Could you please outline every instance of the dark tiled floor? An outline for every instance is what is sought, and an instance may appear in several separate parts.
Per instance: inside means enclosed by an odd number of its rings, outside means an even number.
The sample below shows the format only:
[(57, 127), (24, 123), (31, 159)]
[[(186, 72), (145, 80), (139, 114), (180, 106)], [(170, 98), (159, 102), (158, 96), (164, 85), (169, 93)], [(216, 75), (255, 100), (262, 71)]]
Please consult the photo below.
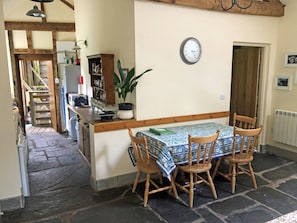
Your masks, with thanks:
[(175, 199), (166, 192), (150, 196), (148, 206), (144, 209), (142, 201), (144, 184), (140, 184), (137, 189), (137, 193), (131, 193), (131, 185), (124, 186), (119, 188), (98, 192), (93, 191), (89, 186), (90, 168), (78, 151), (78, 146), (69, 138), (51, 131), (35, 130), (27, 135), (30, 148), (30, 158), (29, 169), (31, 196), (26, 198), (26, 207), (22, 210), (5, 213), (0, 222), (5, 223), (24, 222), (41, 223), (69, 223), (122, 222), (197, 222), (219, 223), (223, 222), (238, 223), (259, 223), (268, 221), (293, 211), (297, 210), (297, 163), (270, 155), (264, 154), (256, 154), (253, 163), (259, 188), (253, 190), (250, 177), (242, 175), (238, 177), (235, 195), (231, 194), (231, 184), (217, 176), (215, 183), (218, 199), (214, 200), (208, 187), (202, 185), (198, 186), (195, 195), (193, 209), (188, 208), (188, 195), (179, 190), (179, 199)]

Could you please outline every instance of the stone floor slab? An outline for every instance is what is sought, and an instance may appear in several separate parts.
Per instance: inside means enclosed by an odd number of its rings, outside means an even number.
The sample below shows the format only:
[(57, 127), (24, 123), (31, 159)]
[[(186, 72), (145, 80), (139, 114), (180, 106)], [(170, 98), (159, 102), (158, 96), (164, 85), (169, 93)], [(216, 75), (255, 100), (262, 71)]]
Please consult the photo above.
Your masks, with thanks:
[(253, 199), (268, 207), (269, 207), (282, 214), (286, 214), (290, 212), (295, 211), (297, 208), (297, 199), (295, 199), (285, 194), (273, 189), (269, 187), (264, 187), (262, 188), (257, 189), (259, 190), (254, 190), (250, 192), (249, 191), (246, 195), (252, 199)]
[(280, 216), (279, 214), (265, 207), (265, 206), (260, 205), (247, 210), (246, 210), (243, 212), (236, 213), (229, 216), (225, 219), (226, 222), (231, 223), (244, 223), (251, 222), (249, 223), (265, 222), (278, 217)]
[(281, 184), (277, 187), (277, 189), (282, 191), (293, 196), (297, 199), (297, 180), (295, 177), (294, 179), (290, 179), (287, 181)]
[(291, 176), (296, 174), (297, 172), (297, 163), (294, 163), (292, 162), (287, 165), (282, 166), (273, 170), (263, 173), (263, 177), (264, 177), (271, 181), (274, 181), (287, 178)]
[(254, 171), (256, 172), (260, 172), (264, 170), (268, 170), (269, 169), (274, 168), (277, 166), (281, 166), (281, 165), (289, 163), (290, 161), (287, 160), (281, 157), (280, 157), (273, 155), (269, 155), (261, 153), (255, 153), (254, 155), (254, 159), (252, 163)]
[(220, 201), (215, 202), (208, 205), (207, 206), (215, 212), (221, 215), (228, 216), (234, 213), (239, 212), (256, 204), (256, 202), (243, 196), (237, 195), (239, 196), (234, 196), (230, 198)]

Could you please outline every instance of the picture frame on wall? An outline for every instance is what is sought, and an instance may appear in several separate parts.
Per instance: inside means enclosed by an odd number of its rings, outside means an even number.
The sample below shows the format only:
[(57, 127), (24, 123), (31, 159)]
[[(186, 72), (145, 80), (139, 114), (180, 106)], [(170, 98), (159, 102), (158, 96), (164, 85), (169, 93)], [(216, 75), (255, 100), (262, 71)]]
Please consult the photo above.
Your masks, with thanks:
[(278, 75), (277, 77), (276, 75), (275, 82), (275, 87), (276, 89), (285, 90), (291, 90), (291, 79), (289, 75)]
[(291, 53), (286, 53), (285, 58), (285, 66), (290, 67), (297, 67), (297, 52), (293, 52)]

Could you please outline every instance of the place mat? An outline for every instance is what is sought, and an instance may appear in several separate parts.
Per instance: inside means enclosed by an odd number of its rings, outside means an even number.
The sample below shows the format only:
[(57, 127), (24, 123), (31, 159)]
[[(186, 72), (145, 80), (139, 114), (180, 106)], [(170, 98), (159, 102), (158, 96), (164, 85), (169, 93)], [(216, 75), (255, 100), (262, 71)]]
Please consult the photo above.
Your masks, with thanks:
[(148, 130), (152, 133), (156, 134), (156, 135), (171, 134), (175, 134), (175, 132), (166, 128), (151, 128)]

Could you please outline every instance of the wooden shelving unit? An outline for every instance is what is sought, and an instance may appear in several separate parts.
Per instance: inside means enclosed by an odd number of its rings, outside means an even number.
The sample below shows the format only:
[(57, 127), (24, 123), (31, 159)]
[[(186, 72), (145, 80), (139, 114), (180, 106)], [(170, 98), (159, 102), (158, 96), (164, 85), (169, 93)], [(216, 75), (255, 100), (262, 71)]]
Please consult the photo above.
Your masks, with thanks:
[(96, 55), (88, 56), (88, 63), (89, 73), (91, 76), (91, 85), (93, 92), (93, 98), (107, 105), (111, 105), (115, 104), (115, 97), (113, 77), (114, 73), (114, 55), (112, 54), (98, 54)]

